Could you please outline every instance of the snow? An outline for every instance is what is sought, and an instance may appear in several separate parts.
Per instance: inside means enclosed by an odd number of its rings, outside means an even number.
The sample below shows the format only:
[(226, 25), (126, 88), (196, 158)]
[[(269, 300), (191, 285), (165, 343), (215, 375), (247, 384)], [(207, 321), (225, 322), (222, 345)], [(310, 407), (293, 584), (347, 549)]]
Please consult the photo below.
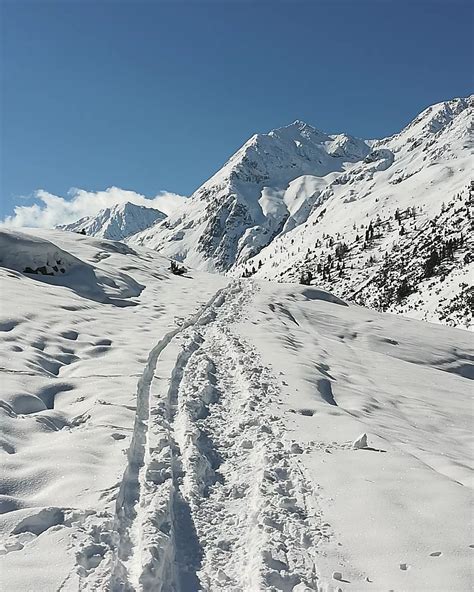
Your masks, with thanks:
[[(403, 213), (416, 208), (416, 219), (406, 227), (408, 242), (418, 249), (428, 236), (419, 236), (419, 226), (428, 229), (431, 222), (437, 222), (436, 232), (447, 239), (441, 214), (444, 201), (453, 203), (461, 193), (467, 206), (474, 198), (468, 196), (473, 166), (473, 97), (442, 102), (426, 109), (399, 133), (388, 138), (364, 141), (345, 134), (328, 134), (298, 120), (288, 126), (253, 136), (229, 159), (221, 169), (198, 189), (180, 210), (161, 223), (129, 237), (128, 243), (149, 247), (195, 268), (210, 271), (223, 271), (235, 276), (253, 274), (260, 278), (281, 281), (299, 281), (303, 271), (310, 269), (315, 277), (315, 268), (331, 253), (332, 243), (345, 242), (351, 246), (351, 259), (343, 274), (327, 281), (319, 273), (316, 282), (345, 298), (354, 298), (374, 308), (405, 314), (420, 319), (470, 328), (469, 297), (465, 285), (472, 286), (472, 274), (463, 261), (470, 243), (457, 259), (456, 269), (442, 274), (439, 282), (429, 290), (416, 278), (415, 294), (398, 303), (393, 297), (380, 302), (378, 284), (384, 260), (400, 259), (395, 252), (408, 244), (400, 240), (398, 226), (389, 226), (397, 210)], [(381, 220), (384, 232), (367, 248), (363, 247), (365, 231), (369, 223)], [(450, 228), (449, 232), (465, 231), (473, 243), (467, 215), (463, 229)]]
[[(281, 281), (299, 281), (302, 270), (311, 269), (317, 283), (346, 298), (353, 298), (356, 293), (369, 306), (378, 307), (379, 287), (373, 283), (385, 259), (391, 261), (406, 256), (409, 265), (417, 261), (430, 233), (437, 233), (441, 239), (464, 234), (468, 243), (457, 258), (456, 268), (445, 273), (428, 290), (428, 282), (417, 284), (415, 294), (399, 305), (393, 301), (386, 309), (422, 319), (465, 327), (471, 326), (472, 318), (467, 309), (451, 319), (449, 303), (461, 294), (464, 284), (472, 287), (472, 263), (464, 263), (463, 259), (472, 247), (473, 238), (469, 210), (473, 197), (471, 182), (473, 160), (472, 113), (473, 97), (440, 103), (425, 111), (398, 135), (372, 143), (372, 152), (345, 172), (335, 176), (323, 187), (305, 219), (284, 235), (278, 235), (254, 257), (235, 266), (233, 273), (238, 274), (255, 267), (257, 277)], [(318, 263), (322, 263), (330, 253), (334, 256), (334, 247), (329, 245), (329, 237), (335, 245), (344, 241), (351, 248), (341, 280), (334, 271), (330, 282), (314, 272)], [(416, 207), (416, 217), (403, 223), (407, 238), (401, 239), (394, 218), (396, 211), (405, 213)], [(376, 224), (377, 219), (381, 219), (379, 239), (364, 248), (364, 234), (370, 222)], [(452, 210), (443, 213), (443, 207), (448, 201)]]
[[(140, 294), (144, 287), (127, 274), (117, 272), (112, 274), (98, 266), (92, 265), (77, 258), (67, 251), (58, 247), (53, 243), (39, 236), (32, 236), (21, 232), (0, 230), (0, 265), (48, 284), (67, 287), (81, 296), (94, 300), (111, 303), (117, 306), (125, 306), (133, 304), (126, 299)], [(121, 243), (108, 243), (108, 251), (126, 254), (132, 254), (133, 250)], [(97, 253), (94, 263), (110, 256), (109, 252)]]
[(39, 273), (37, 268), (43, 268), (42, 275), (58, 275), (67, 273), (70, 269), (84, 264), (76, 258), (47, 240), (43, 240), (34, 236), (29, 236), (20, 232), (2, 230), (0, 233), (0, 262), (3, 267), (25, 273), (27, 269), (31, 269), (30, 273)]
[[(192, 266), (207, 270), (227, 270), (238, 261), (247, 259), (262, 249), (282, 230), (289, 216), (293, 225), (306, 220), (313, 202), (326, 182), (319, 180), (345, 170), (350, 164), (362, 160), (371, 150), (364, 141), (345, 135), (328, 135), (299, 120), (290, 125), (264, 134), (254, 135), (237, 151), (221, 169), (194, 193), (182, 209), (170, 216), (165, 223), (131, 237), (131, 243), (149, 246)], [(302, 196), (305, 187), (311, 190), (311, 194)], [(319, 179), (315, 181), (303, 180), (306, 176)], [(300, 178), (293, 188), (290, 183)]]
[[(3, 230), (0, 236), (1, 259), (0, 371), (3, 465), (0, 525), (2, 586), (7, 590), (118, 591), (270, 590), (334, 592), (341, 590), (465, 591), (472, 588), (472, 533), (469, 521), (472, 499), (472, 338), (468, 332), (374, 311), (349, 303), (318, 287), (228, 277), (191, 270), (183, 276), (172, 275), (168, 259), (150, 249), (68, 232), (25, 229), (22, 234)], [(50, 265), (59, 259), (68, 263), (64, 271), (49, 275), (24, 271)]]
[[(300, 286), (262, 284), (240, 329), (261, 354), (263, 362), (271, 367), (280, 378), (282, 390), (278, 413), (286, 417), (287, 438), (296, 440), (305, 453), (299, 457), (312, 482), (318, 485), (318, 502), (322, 506), (328, 537), (318, 564), (324, 582), (336, 568), (357, 590), (384, 589), (424, 590), (462, 590), (471, 588), (469, 509), (472, 483), (472, 391), (462, 368), (472, 363), (472, 341), (468, 333), (372, 312), (356, 306), (343, 307), (320, 300), (302, 301)], [(367, 449), (352, 450), (352, 441), (363, 431), (372, 434)], [(431, 553), (440, 551), (452, 566), (435, 564)], [(402, 575), (399, 562), (406, 562), (411, 567)], [(329, 390), (336, 405), (327, 404)]]

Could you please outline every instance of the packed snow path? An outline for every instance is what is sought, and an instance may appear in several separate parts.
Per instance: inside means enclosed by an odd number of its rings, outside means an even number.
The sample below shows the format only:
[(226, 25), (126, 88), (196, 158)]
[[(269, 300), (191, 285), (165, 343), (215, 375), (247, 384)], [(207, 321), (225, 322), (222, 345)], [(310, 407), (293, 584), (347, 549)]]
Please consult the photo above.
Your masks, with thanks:
[[(234, 282), (217, 293), (200, 313), (166, 335), (153, 349), (138, 384), (136, 421), (128, 455), (128, 463), (120, 488), (110, 539), (112, 546), (96, 570), (93, 563), (84, 570), (82, 589), (110, 589), (116, 591), (149, 590), (168, 592), (207, 590), (295, 590), (299, 585), (308, 590), (317, 590), (316, 544), (322, 535), (319, 509), (314, 507), (312, 486), (298, 461), (301, 450), (295, 443), (285, 442), (282, 420), (268, 412), (269, 404), (276, 398), (278, 386), (268, 369), (260, 364), (258, 353), (232, 332), (232, 323), (240, 318), (255, 285), (251, 283)], [(164, 388), (161, 365), (163, 354), (172, 343), (177, 354), (168, 387)]]

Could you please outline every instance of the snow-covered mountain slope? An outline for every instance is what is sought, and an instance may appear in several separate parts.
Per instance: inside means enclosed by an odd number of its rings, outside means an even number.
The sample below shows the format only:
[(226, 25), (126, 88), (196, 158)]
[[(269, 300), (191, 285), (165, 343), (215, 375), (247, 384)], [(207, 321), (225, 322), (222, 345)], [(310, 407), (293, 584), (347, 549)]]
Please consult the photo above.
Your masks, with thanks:
[(133, 237), (131, 243), (152, 247), (167, 255), (198, 268), (223, 271), (257, 253), (277, 235), (305, 221), (314, 204), (329, 182), (355, 162), (360, 162), (371, 150), (364, 141), (345, 135), (328, 135), (300, 121), (296, 121), (289, 126), (274, 130), (267, 134), (258, 134), (249, 139), (218, 172), (195, 192), (185, 206), (162, 223)]
[(0, 405), (2, 462), (0, 531), (2, 542), (0, 562), (2, 589), (23, 592), (34, 590), (159, 592), (192, 591), (269, 591), (318, 592), (392, 590), (444, 592), (466, 592), (473, 584), (470, 514), (472, 495), (472, 339), (467, 332), (380, 313), (346, 302), (316, 287), (226, 277), (194, 271), (178, 277), (169, 272), (169, 261), (152, 250), (60, 231), (32, 230), (21, 234), (1, 230)]
[[(473, 306), (474, 302), (473, 269), (474, 236), (472, 230), (474, 191), (469, 185), (459, 192), (445, 198), (438, 211), (415, 206), (367, 219), (361, 223), (334, 233), (322, 233), (322, 237), (313, 242), (311, 228), (303, 228), (289, 238), (289, 243), (278, 241), (249, 264), (256, 270), (256, 275), (283, 281), (293, 281), (315, 284), (330, 290), (342, 297), (377, 310), (395, 312), (424, 320), (468, 328), (473, 326)], [(312, 222), (319, 225), (324, 215)]]
[[(373, 143), (373, 150), (364, 160), (336, 178), (323, 192), (307, 221), (283, 236), (277, 238), (254, 258), (237, 266), (236, 272), (256, 272), (257, 277), (299, 282), (303, 275), (311, 274), (311, 282), (325, 287), (346, 298), (357, 298), (358, 302), (383, 310), (406, 313), (422, 319), (466, 326), (472, 324), (472, 264), (469, 252), (472, 248), (472, 219), (474, 194), (472, 184), (473, 156), (473, 97), (441, 103), (426, 110), (398, 135)], [(425, 270), (434, 249), (438, 249), (439, 262), (431, 274), (426, 275)], [(442, 247), (454, 239), (456, 247), (450, 252)]]
[[(443, 204), (452, 203), (460, 196), (468, 216), (473, 164), (473, 98), (455, 99), (429, 107), (398, 134), (385, 139), (364, 142), (345, 135), (330, 136), (298, 121), (290, 126), (252, 137), (213, 177), (197, 190), (187, 204), (167, 220), (130, 238), (130, 244), (145, 245), (200, 269), (226, 271), (236, 275), (257, 273), (258, 277), (298, 282), (302, 273), (311, 272), (314, 281), (348, 298), (357, 293), (360, 302), (386, 310), (409, 312), (421, 318), (464, 326), (469, 325), (470, 319), (463, 311), (451, 317), (449, 313), (451, 305), (431, 297), (420, 283), (425, 278), (419, 277), (410, 292), (418, 294), (417, 305), (392, 298), (377, 304), (364, 287), (379, 272), (381, 260), (395, 259), (394, 253), (401, 248), (405, 264), (411, 264), (409, 251), (404, 250), (419, 233), (419, 225), (425, 228), (435, 219), (444, 225), (438, 229), (444, 241), (449, 239), (444, 230), (446, 216), (441, 216)], [(456, 273), (445, 298), (464, 301), (463, 310), (469, 307), (469, 294), (460, 295), (470, 273), (464, 262), (467, 245), (457, 255)], [(340, 276), (332, 271), (330, 282), (317, 268), (323, 269), (340, 243), (346, 243), (357, 256)], [(397, 211), (404, 219), (415, 207), (417, 220), (402, 230), (397, 223), (388, 228)], [(378, 226), (377, 236), (368, 241), (364, 240), (368, 226)], [(399, 240), (399, 232), (408, 231), (410, 240)], [(452, 228), (455, 237), (459, 238), (460, 228)], [(464, 223), (463, 232), (471, 233), (469, 225)], [(397, 283), (405, 280), (402, 273)]]
[(127, 237), (152, 226), (156, 223), (165, 219), (166, 215), (157, 209), (141, 206), (128, 202), (124, 204), (118, 204), (112, 207), (101, 210), (97, 215), (83, 218), (73, 223), (58, 226), (59, 229), (75, 232), (81, 232), (86, 235), (113, 240), (122, 240)]

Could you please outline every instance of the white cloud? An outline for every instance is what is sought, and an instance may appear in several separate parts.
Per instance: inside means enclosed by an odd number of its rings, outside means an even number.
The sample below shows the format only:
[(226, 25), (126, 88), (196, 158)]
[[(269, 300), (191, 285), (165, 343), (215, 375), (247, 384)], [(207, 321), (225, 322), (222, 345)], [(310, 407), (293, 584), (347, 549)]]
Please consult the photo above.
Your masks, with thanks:
[(66, 198), (54, 195), (41, 189), (35, 192), (34, 197), (40, 202), (27, 206), (19, 205), (14, 208), (14, 214), (4, 219), (0, 224), (9, 227), (40, 227), (51, 228), (57, 225), (71, 223), (83, 217), (97, 214), (102, 209), (118, 204), (129, 202), (139, 205), (156, 208), (169, 215), (184, 203), (185, 197), (177, 194), (164, 191), (160, 192), (153, 198), (148, 198), (133, 191), (125, 190), (115, 187), (111, 187), (103, 191), (91, 192), (80, 189), (71, 189)]

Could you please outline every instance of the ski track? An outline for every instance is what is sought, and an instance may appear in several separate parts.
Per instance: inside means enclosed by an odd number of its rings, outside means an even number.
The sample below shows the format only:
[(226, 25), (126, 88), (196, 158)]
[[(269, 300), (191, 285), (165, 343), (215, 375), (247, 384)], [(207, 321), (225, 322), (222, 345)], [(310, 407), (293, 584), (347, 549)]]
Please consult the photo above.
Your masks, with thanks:
[[(286, 438), (281, 420), (270, 412), (279, 395), (277, 383), (269, 370), (260, 363), (258, 353), (232, 331), (232, 323), (239, 320), (256, 287), (252, 281), (234, 281), (218, 292), (201, 311), (167, 334), (152, 349), (137, 388), (137, 408), (133, 435), (128, 453), (128, 463), (117, 495), (115, 515), (88, 516), (84, 522), (85, 537), (76, 556), (82, 589), (118, 592), (189, 592), (223, 590), (318, 591), (317, 543), (330, 536), (319, 509), (315, 506), (316, 493), (298, 458), (302, 451), (296, 443)], [(167, 392), (156, 375), (163, 352), (173, 342), (181, 341), (181, 350), (176, 356)]]

